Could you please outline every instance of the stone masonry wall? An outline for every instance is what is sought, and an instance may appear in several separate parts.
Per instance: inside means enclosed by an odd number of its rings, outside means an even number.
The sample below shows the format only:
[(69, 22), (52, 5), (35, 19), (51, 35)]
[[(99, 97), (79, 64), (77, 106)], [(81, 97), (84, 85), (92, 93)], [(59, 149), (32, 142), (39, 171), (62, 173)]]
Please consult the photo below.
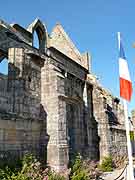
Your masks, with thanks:
[[(51, 35), (48, 34), (45, 25), (37, 18), (26, 30), (19, 25), (15, 24), (11, 26), (0, 19), (0, 62), (6, 57), (8, 61), (8, 76), (0, 75), (0, 107), (0, 160), (10, 160), (10, 157), (14, 158), (15, 156), (20, 157), (27, 152), (32, 152), (38, 156), (54, 170), (59, 171), (67, 169), (70, 162), (76, 153), (80, 153), (83, 158), (98, 160), (105, 156), (114, 154), (121, 155), (126, 152), (125, 130), (123, 124), (123, 108), (120, 104), (118, 98), (114, 97), (97, 82), (94, 81), (95, 77), (89, 73), (89, 57), (88, 53), (81, 54), (74, 45), (60, 24), (56, 25)], [(39, 48), (33, 47), (34, 41), (34, 31), (38, 34)]]
[(93, 158), (97, 156), (97, 152), (95, 142), (92, 137), (95, 137), (94, 125), (92, 125), (92, 116), (91, 98), (88, 98), (87, 91), (87, 86), (85, 85), (85, 81), (87, 70), (83, 69), (78, 65), (62, 55), (54, 49), (50, 48), (50, 57), (47, 58), (41, 72), (41, 88), (41, 101), (43, 106), (46, 111), (47, 117), (47, 133), (49, 136), (49, 140), (47, 148), (47, 161), (49, 165), (53, 168), (58, 171), (67, 168), (69, 162), (75, 154), (80, 153), (84, 157)]
[(96, 86), (94, 87), (93, 96), (93, 100), (94, 110), (93, 110), (95, 118), (98, 123), (99, 145), (100, 143), (100, 159), (102, 159), (106, 156), (111, 155), (121, 156), (125, 155), (127, 151), (126, 146), (126, 135), (124, 121), (124, 115), (122, 106), (119, 102), (119, 99), (115, 98), (108, 92), (98, 86)]
[(41, 121), (29, 119), (25, 119), (21, 117), (17, 117), (13, 114), (7, 114), (9, 115), (4, 114), (3, 117), (1, 114), (0, 121), (0, 158), (1, 164), (4, 160), (4, 162), (13, 163), (17, 157), (20, 158), (26, 153), (32, 153), (37, 156), (40, 160), (45, 160), (46, 150), (46, 144), (47, 140), (45, 138), (45, 134), (44, 132), (45, 130), (43, 126), (43, 122)]
[(0, 83), (4, 85), (0, 90), (0, 102), (1, 100), (0, 107), (0, 153), (1, 163), (6, 160), (9, 163), (17, 157), (19, 158), (23, 156), (27, 152), (31, 152), (36, 155), (40, 159), (45, 161), (46, 159), (48, 137), (46, 133), (46, 114), (44, 109), (41, 103), (41, 69), (40, 58), (36, 56), (29, 54), (27, 49), (23, 48), (9, 48), (8, 57), (8, 76), (1, 75), (1, 81)]

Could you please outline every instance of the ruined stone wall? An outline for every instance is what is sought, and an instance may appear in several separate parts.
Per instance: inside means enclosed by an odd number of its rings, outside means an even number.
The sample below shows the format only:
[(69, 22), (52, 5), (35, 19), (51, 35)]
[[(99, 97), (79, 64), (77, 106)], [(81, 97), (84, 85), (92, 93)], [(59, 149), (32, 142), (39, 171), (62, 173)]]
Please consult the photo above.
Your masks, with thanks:
[(45, 139), (45, 127), (43, 127), (43, 121), (36, 120), (23, 118), (21, 116), (20, 118), (14, 114), (0, 114), (0, 158), (1, 164), (4, 162), (13, 163), (17, 157), (20, 158), (26, 153), (32, 153), (37, 156), (40, 160), (45, 160), (46, 158), (46, 145), (47, 139)]
[(99, 141), (100, 147), (100, 159), (102, 159), (106, 156), (111, 155), (122, 156), (126, 154), (126, 135), (124, 121), (124, 117), (123, 108), (118, 99), (112, 96), (109, 92), (104, 90), (104, 89), (99, 86), (95, 85), (93, 93), (93, 104), (94, 108), (93, 110), (95, 118), (98, 123), (98, 129), (99, 137), (100, 143)]
[[(47, 132), (50, 138), (48, 143), (47, 150), (47, 161), (55, 170), (59, 170), (67, 167), (69, 162), (75, 154), (80, 153), (83, 157), (92, 158), (97, 156), (96, 150), (97, 151), (95, 143), (97, 138), (95, 138), (95, 142), (92, 137), (95, 137), (94, 131), (95, 131), (95, 124), (91, 122), (96, 122), (92, 117), (91, 97), (89, 98), (87, 94), (88, 93), (86, 81), (87, 70), (83, 68), (79, 65), (74, 62), (69, 58), (63, 55), (59, 52), (54, 49), (55, 48), (50, 48), (50, 56), (47, 58), (41, 73), (41, 88), (42, 86), (41, 95), (41, 100), (42, 104), (46, 110), (47, 114)], [(89, 92), (92, 96), (92, 88), (90, 87)]]
[[(60, 153), (59, 153), (61, 146), (60, 148), (59, 135), (59, 122), (58, 124), (59, 118), (58, 100), (57, 87), (57, 78), (56, 73), (52, 64), (48, 64), (47, 61), (43, 69), (42, 70), (42, 83), (41, 81), (42, 87), (42, 101), (41, 99), (42, 104), (46, 111), (47, 121), (47, 133), (49, 136), (49, 140), (47, 148), (47, 161), (48, 163), (53, 169), (58, 170), (65, 164), (67, 165), (68, 161), (69, 160), (65, 157), (64, 160), (65, 162), (61, 163), (62, 158), (60, 158)], [(67, 156), (66, 152), (67, 148), (65, 151), (65, 155), (66, 157)], [(63, 120), (64, 122), (64, 119)], [(64, 149), (63, 150), (64, 152)]]
[(7, 86), (8, 80), (8, 76), (3, 74), (0, 74), (0, 112), (9, 112), (10, 108), (9, 102), (10, 100), (10, 93), (7, 92)]
[(46, 132), (46, 114), (44, 109), (41, 103), (41, 64), (43, 64), (41, 59), (33, 54), (29, 54), (28, 49), (24, 48), (9, 48), (8, 53), (8, 75), (6, 76), (1, 74), (0, 79), (0, 83), (2, 86), (0, 89), (0, 153), (1, 163), (4, 161), (8, 161), (9, 163), (17, 157), (19, 158), (23, 156), (27, 152), (31, 152), (35, 155), (42, 160), (46, 161), (46, 154), (47, 150), (46, 150), (48, 139)]
[(104, 156), (108, 156), (108, 149), (109, 133), (108, 135), (109, 131), (108, 130), (109, 128), (107, 120), (106, 115), (104, 108), (103, 102), (103, 98), (101, 93), (100, 90), (94, 88), (93, 93), (93, 106), (94, 116), (98, 124), (98, 128), (99, 142), (100, 156), (101, 160)]
[(110, 134), (111, 138), (109, 139), (111, 139), (110, 148), (110, 154), (114, 156), (115, 158), (115, 156), (119, 157), (122, 156), (126, 156), (127, 152), (127, 148), (125, 147), (127, 147), (126, 142), (126, 133), (124, 128), (113, 127), (111, 128), (110, 129)]
[[(126, 152), (125, 131), (123, 124), (123, 109), (117, 98), (115, 98), (98, 83), (94, 80), (97, 79), (91, 74), (89, 74), (89, 57), (88, 53), (81, 54), (77, 49), (64, 31), (61, 25), (56, 25), (50, 37), (48, 34), (46, 28), (40, 20), (36, 19), (27, 29), (27, 30), (16, 24), (11, 26), (0, 20), (0, 62), (5, 56), (8, 60), (8, 76), (0, 75), (0, 150), (0, 154), (1, 160), (8, 158), (11, 154), (21, 156), (26, 152), (33, 152), (42, 159), (46, 160), (48, 165), (55, 170), (60, 171), (68, 167), (69, 162), (76, 153), (80, 153), (82, 157), (96, 160), (110, 154), (121, 154)], [(39, 49), (33, 47), (34, 43), (34, 32), (37, 33), (39, 40)]]
[[(86, 52), (82, 54), (79, 51), (73, 43), (71, 39), (68, 36), (61, 25), (58, 23), (53, 29), (53, 30), (50, 36), (51, 36), (49, 43), (50, 48), (51, 47), (54, 47), (61, 52), (71, 59), (79, 64), (83, 67), (87, 69), (89, 69), (90, 58), (88, 53)], [(90, 66), (91, 68), (91, 63)]]

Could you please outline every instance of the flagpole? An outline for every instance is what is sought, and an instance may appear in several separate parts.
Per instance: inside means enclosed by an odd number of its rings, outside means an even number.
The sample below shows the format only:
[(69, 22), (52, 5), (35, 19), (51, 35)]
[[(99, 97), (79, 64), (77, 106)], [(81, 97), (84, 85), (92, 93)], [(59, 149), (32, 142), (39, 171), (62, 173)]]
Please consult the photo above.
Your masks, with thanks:
[(125, 99), (123, 99), (124, 107), (125, 122), (126, 131), (127, 143), (128, 156), (129, 164), (129, 170), (128, 168), (129, 172), (129, 180), (134, 180), (134, 174), (133, 170), (134, 172), (133, 164), (132, 151), (130, 137), (130, 129), (128, 117), (128, 113), (127, 102)]

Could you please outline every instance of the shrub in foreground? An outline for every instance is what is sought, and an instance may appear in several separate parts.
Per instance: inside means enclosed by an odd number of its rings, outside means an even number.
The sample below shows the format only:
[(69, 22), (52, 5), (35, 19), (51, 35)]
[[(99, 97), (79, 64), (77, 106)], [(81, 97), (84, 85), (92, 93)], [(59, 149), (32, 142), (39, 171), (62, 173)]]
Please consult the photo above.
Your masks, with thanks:
[(103, 161), (102, 162), (99, 166), (100, 169), (104, 172), (108, 172), (113, 171), (113, 161), (111, 156), (107, 156), (109, 157), (104, 157)]
[(98, 167), (98, 162), (96, 161), (87, 160), (83, 160), (81, 156), (79, 155), (81, 154), (78, 154), (75, 159), (71, 167), (71, 172), (70, 179), (73, 180), (94, 180), (99, 178), (102, 173), (102, 172)]
[(34, 156), (30, 154), (26, 154), (23, 159), (22, 162), (22, 166), (19, 170), (17, 169), (12, 170), (8, 167), (3, 168), (5, 169), (0, 169), (0, 180), (65, 180), (65, 178), (64, 177), (60, 175), (50, 171), (48, 168), (44, 169), (42, 167), (40, 163)]
[[(48, 168), (43, 168), (40, 163), (34, 156), (30, 154), (26, 154), (22, 160), (21, 163), (21, 167), (19, 168), (12, 169), (8, 167), (3, 168), (5, 169), (0, 169), (0, 180), (64, 180), (68, 179), (66, 178), (70, 173), (70, 180), (94, 180), (98, 178), (101, 174), (101, 172), (97, 167), (97, 162), (86, 160), (84, 161), (80, 155), (80, 154), (77, 155), (74, 160), (71, 166), (71, 168), (66, 171), (62, 172), (64, 173), (59, 174), (53, 171), (52, 171)], [(109, 168), (110, 166), (110, 158), (109, 160), (107, 159), (101, 166), (101, 170), (102, 168), (105, 170)], [(67, 175), (66, 173), (67, 171)]]

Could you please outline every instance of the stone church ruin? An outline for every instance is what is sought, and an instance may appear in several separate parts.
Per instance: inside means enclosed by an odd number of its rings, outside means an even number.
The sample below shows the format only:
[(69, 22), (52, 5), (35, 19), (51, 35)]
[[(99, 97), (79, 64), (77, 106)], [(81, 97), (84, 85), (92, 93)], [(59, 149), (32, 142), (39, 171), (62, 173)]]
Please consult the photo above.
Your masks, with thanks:
[[(95, 76), (91, 71), (91, 59), (88, 52), (81, 54), (70, 39), (60, 24), (56, 24), (52, 32), (49, 34), (45, 25), (37, 18), (33, 23), (29, 25), (26, 29), (18, 24), (8, 24), (0, 19), (0, 62), (6, 59), (8, 63), (8, 75), (0, 73), (0, 161), (10, 160), (18, 157), (22, 157), (26, 152), (30, 152), (34, 154), (54, 169), (58, 171), (68, 167), (69, 162), (75, 153), (79, 153), (85, 158), (97, 160), (101, 159), (105, 156), (110, 155), (124, 155), (126, 152), (126, 137), (125, 132), (123, 107), (118, 98), (114, 96), (104, 88), (100, 84)], [(37, 33), (39, 44), (38, 48), (34, 47), (34, 33)]]

